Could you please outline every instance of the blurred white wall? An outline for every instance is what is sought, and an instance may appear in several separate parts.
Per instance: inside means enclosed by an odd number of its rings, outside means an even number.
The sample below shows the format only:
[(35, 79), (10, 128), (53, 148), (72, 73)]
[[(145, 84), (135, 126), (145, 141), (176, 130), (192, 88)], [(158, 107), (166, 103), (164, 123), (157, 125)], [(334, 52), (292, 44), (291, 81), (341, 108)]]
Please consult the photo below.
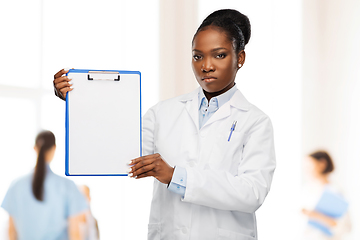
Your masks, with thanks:
[(160, 73), (160, 100), (163, 100), (189, 92), (197, 87), (197, 83), (194, 77), (191, 66), (192, 54), (192, 49), (191, 42), (194, 34), (198, 26), (197, 20), (198, 14), (198, 0), (184, 0), (180, 1), (174, 0), (160, 0)]
[(349, 200), (353, 230), (350, 239), (360, 239), (360, 177), (358, 173), (360, 169), (360, 70), (360, 2), (349, 0), (338, 1), (334, 0), (303, 0), (303, 7), (303, 88), (302, 153), (303, 157), (316, 149), (325, 149), (332, 155), (336, 168), (332, 181), (341, 186)]

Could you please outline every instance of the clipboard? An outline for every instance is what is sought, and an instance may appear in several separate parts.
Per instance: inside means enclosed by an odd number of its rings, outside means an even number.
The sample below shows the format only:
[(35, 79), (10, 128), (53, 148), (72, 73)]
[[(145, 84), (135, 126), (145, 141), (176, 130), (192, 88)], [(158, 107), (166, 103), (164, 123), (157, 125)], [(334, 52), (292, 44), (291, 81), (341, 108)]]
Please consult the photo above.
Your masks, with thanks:
[(79, 69), (70, 69), (66, 76), (72, 79), (74, 90), (68, 93), (66, 97), (65, 133), (65, 174), (68, 176), (127, 176), (128, 162), (132, 159), (142, 156), (142, 122), (141, 73), (137, 71), (101, 70)]
[[(328, 188), (326, 188), (322, 194), (320, 199), (315, 207), (316, 211), (333, 218), (337, 219), (341, 217), (347, 212), (349, 205), (349, 204), (342, 196)], [(315, 220), (310, 220), (309, 219), (308, 224), (318, 229), (328, 236), (333, 236), (333, 232), (326, 226), (319, 222)]]

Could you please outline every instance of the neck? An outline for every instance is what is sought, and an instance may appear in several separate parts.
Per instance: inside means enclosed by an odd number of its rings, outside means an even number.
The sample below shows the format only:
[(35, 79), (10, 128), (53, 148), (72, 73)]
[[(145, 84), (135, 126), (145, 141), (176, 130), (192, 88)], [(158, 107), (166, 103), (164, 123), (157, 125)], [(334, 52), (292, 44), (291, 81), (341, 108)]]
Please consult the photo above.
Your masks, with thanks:
[(326, 174), (320, 174), (316, 176), (316, 179), (323, 185), (329, 184), (329, 182), (328, 175)]
[(212, 98), (220, 95), (226, 92), (232, 88), (234, 85), (235, 87), (235, 83), (233, 82), (234, 83), (230, 84), (222, 90), (217, 92), (207, 92), (203, 89), (204, 94), (208, 101)]

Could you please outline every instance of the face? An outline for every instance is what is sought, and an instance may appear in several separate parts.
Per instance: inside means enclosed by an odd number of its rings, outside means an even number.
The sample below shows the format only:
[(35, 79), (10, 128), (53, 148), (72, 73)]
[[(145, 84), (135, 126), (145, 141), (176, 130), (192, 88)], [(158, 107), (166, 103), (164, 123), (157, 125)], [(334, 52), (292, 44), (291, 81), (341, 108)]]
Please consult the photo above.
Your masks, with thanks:
[(313, 176), (319, 176), (323, 175), (323, 171), (325, 170), (326, 166), (326, 161), (324, 160), (320, 161), (315, 159), (311, 157), (308, 157), (307, 162), (308, 160), (308, 167), (310, 171)]
[(211, 97), (219, 95), (225, 92), (234, 86), (235, 77), (239, 68), (239, 64), (243, 65), (245, 58), (245, 52), (241, 51), (238, 55), (234, 50), (232, 42), (228, 39), (224, 31), (215, 27), (210, 27), (205, 30), (199, 32), (194, 39), (192, 49), (193, 58), (192, 61), (192, 69), (199, 84), (205, 92), (205, 96), (208, 93)]

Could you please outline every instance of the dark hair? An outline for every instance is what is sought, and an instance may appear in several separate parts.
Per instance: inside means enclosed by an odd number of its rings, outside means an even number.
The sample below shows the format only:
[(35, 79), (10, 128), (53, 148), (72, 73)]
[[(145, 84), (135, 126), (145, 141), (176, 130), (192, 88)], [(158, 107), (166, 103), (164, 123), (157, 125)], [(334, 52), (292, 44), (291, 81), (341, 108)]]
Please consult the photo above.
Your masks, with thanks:
[(38, 134), (36, 138), (35, 143), (36, 146), (39, 150), (37, 161), (35, 168), (32, 184), (32, 190), (34, 195), (37, 200), (41, 201), (43, 200), (44, 186), (43, 188), (45, 178), (46, 176), (46, 167), (45, 156), (46, 152), (52, 148), (55, 144), (55, 138), (54, 134), (50, 131), (43, 131)]
[(321, 161), (325, 161), (326, 163), (326, 167), (323, 171), (322, 174), (326, 174), (331, 172), (334, 171), (334, 165), (332, 160), (329, 154), (325, 151), (317, 151), (309, 155), (311, 157), (315, 160), (320, 162)]
[(241, 13), (236, 10), (230, 9), (221, 9), (223, 10), (218, 10), (212, 13), (207, 17), (206, 17), (197, 30), (193, 38), (193, 42), (199, 32), (207, 29), (208, 27), (213, 26), (220, 28), (225, 31), (229, 39), (233, 44), (234, 49), (237, 54), (242, 50), (244, 50), (245, 46), (249, 41), (251, 34), (251, 27), (250, 22), (247, 16)]

